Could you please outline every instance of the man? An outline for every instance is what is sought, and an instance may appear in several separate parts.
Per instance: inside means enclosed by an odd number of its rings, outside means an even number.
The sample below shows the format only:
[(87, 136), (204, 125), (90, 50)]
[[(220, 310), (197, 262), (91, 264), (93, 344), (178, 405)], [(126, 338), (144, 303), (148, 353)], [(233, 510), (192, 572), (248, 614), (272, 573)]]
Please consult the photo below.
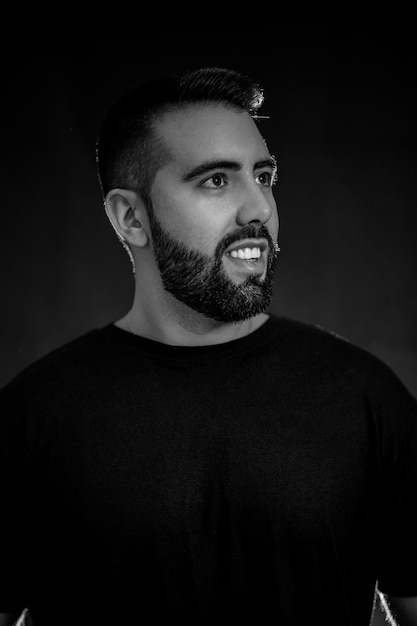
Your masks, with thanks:
[[(135, 274), (135, 294), (131, 310), (119, 321), (86, 334), (33, 364), (4, 388), (1, 395), (3, 532), (0, 605), (6, 625), (28, 606), (35, 625), (134, 624), (206, 625), (254, 624), (366, 626), (371, 619), (376, 585), (388, 598), (401, 626), (417, 624), (416, 532), (417, 522), (417, 404), (394, 374), (375, 357), (324, 330), (268, 314), (278, 250), (278, 217), (272, 189), (277, 166), (260, 132), (261, 89), (247, 77), (226, 69), (208, 68), (145, 84), (116, 104), (104, 122), (96, 151), (107, 216), (131, 258)], [(26, 522), (22, 511), (30, 510), (30, 523)]]

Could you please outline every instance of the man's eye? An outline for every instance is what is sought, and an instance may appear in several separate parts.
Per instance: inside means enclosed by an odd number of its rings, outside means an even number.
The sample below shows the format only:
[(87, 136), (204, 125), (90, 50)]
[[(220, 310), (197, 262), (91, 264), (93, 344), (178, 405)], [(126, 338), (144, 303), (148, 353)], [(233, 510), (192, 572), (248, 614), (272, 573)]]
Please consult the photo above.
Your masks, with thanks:
[(209, 178), (205, 180), (202, 184), (203, 187), (208, 188), (215, 189), (220, 188), (224, 186), (226, 182), (226, 177), (225, 175), (220, 173), (215, 173), (217, 174), (214, 174)]
[(261, 172), (261, 173), (257, 175), (256, 179), (261, 185), (269, 187), (272, 186), (273, 182), (273, 177), (271, 173), (267, 172)]

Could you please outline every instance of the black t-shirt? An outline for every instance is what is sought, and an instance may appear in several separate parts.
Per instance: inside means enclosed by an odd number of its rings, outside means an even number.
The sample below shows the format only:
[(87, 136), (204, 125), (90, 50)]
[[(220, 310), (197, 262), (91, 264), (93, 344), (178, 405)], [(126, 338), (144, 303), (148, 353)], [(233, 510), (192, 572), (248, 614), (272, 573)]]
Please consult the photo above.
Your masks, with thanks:
[(112, 325), (90, 332), (55, 351), (23, 371), (1, 391), (1, 500), (4, 505), (0, 518), (0, 612), (29, 606), (35, 626), (100, 624), (194, 626), (267, 625), (302, 626), (315, 620), (323, 626), (368, 626), (376, 581), (383, 592), (393, 596), (417, 596), (417, 403), (390, 369), (374, 356), (327, 331), (273, 315), (261, 328), (241, 339), (224, 344), (202, 347), (174, 347), (132, 335)]

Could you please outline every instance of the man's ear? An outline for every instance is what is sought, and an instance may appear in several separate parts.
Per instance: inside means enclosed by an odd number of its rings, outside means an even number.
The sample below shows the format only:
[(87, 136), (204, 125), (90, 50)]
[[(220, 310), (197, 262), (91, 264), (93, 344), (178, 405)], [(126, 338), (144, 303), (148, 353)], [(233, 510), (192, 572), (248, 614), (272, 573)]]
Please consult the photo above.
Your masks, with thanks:
[(121, 240), (132, 246), (143, 247), (148, 243), (149, 239), (147, 230), (148, 226), (146, 208), (142, 199), (135, 191), (117, 188), (109, 191), (105, 199), (105, 207), (106, 213), (116, 233)]

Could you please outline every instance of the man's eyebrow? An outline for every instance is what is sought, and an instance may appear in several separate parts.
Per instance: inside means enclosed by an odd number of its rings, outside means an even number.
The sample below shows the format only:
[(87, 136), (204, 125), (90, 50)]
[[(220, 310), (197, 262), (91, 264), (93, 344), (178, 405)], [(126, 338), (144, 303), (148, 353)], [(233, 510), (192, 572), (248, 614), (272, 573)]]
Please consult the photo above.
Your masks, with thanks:
[(271, 156), (267, 158), (260, 161), (256, 162), (254, 166), (254, 170), (257, 169), (261, 169), (266, 167), (270, 167), (274, 171), (277, 167), (277, 162), (274, 156)]
[(196, 178), (213, 170), (220, 169), (227, 169), (237, 171), (241, 169), (241, 165), (239, 162), (226, 160), (217, 160), (215, 159), (202, 162), (202, 163), (194, 168), (189, 172), (182, 177), (183, 182), (188, 182)]
[[(229, 169), (227, 170), (239, 171), (242, 167), (240, 162), (228, 160), (214, 160), (205, 161), (194, 168), (182, 177), (183, 182), (188, 182), (211, 171), (216, 170)], [(276, 167), (276, 161), (274, 157), (270, 157), (257, 161), (254, 165), (254, 170), (269, 167), (274, 170)]]

